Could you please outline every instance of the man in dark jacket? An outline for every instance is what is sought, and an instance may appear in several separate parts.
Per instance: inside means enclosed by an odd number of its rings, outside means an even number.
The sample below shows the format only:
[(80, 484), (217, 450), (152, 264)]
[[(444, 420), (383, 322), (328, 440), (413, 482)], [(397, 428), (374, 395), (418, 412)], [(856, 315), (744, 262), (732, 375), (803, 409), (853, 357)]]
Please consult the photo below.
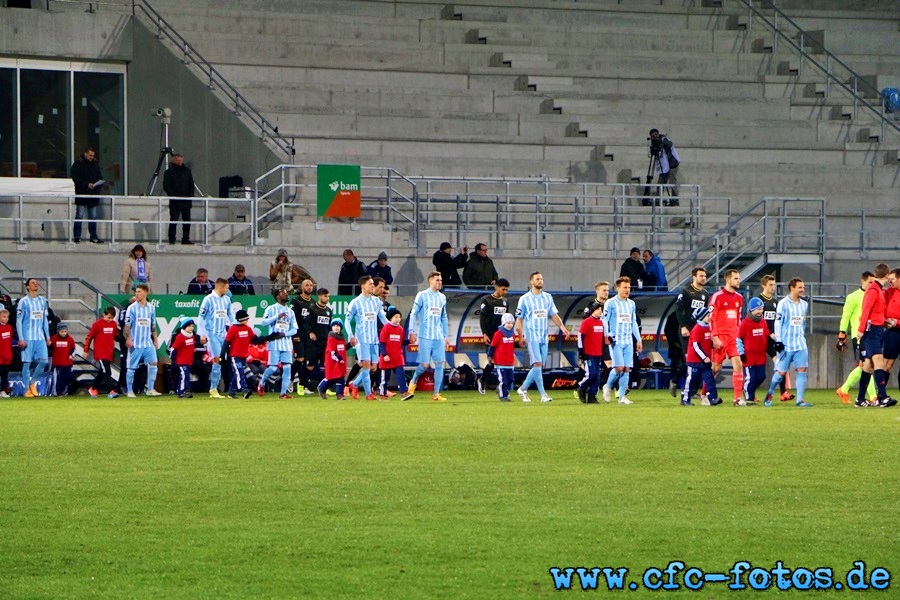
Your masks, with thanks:
[(483, 243), (477, 243), (474, 251), (470, 254), (468, 262), (464, 269), (462, 278), (466, 286), (470, 288), (489, 288), (494, 285), (498, 278), (498, 274), (494, 266), (492, 259), (487, 256), (487, 246)]
[(451, 257), (453, 248), (449, 242), (445, 242), (440, 245), (440, 249), (434, 253), (432, 261), (437, 271), (441, 273), (443, 286), (446, 287), (459, 287), (463, 284), (457, 269), (465, 267), (468, 261), (468, 247), (464, 246), (456, 257)]
[(173, 154), (172, 162), (164, 174), (163, 187), (164, 191), (168, 196), (173, 197), (169, 202), (170, 223), (168, 229), (168, 244), (175, 244), (178, 219), (183, 220), (181, 241), (183, 245), (194, 245), (190, 238), (190, 229), (192, 200), (187, 199), (193, 197), (195, 186), (191, 171), (184, 163), (184, 157), (180, 154)]
[(630, 257), (623, 262), (620, 271), (620, 276), (626, 276), (630, 278), (632, 290), (635, 291), (642, 288), (646, 275), (644, 264), (641, 260), (641, 253), (639, 248), (635, 247), (630, 250)]
[(359, 279), (366, 275), (366, 267), (354, 254), (352, 250), (348, 248), (343, 251), (343, 255), (344, 262), (341, 266), (338, 283), (338, 295), (355, 296), (361, 294), (361, 289), (359, 285)]
[(104, 243), (97, 235), (97, 221), (99, 202), (99, 195), (103, 187), (101, 170), (93, 148), (89, 147), (83, 153), (73, 164), (71, 168), (71, 177), (75, 185), (75, 201), (76, 209), (73, 233), (73, 242), (80, 243), (82, 229), (82, 220), (87, 216), (90, 239), (92, 243)]

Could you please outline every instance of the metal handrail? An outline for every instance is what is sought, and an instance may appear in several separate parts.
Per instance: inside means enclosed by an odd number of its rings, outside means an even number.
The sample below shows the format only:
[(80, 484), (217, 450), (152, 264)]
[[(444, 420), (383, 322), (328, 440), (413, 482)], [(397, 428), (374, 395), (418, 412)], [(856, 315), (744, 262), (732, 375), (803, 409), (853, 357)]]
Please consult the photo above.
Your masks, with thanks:
[[(0, 217), (0, 225), (11, 224), (13, 229), (12, 235), (0, 230), (0, 238), (10, 239), (19, 244), (25, 244), (32, 239), (66, 241), (71, 240), (71, 228), (75, 215), (75, 201), (78, 196), (49, 196), (45, 194), (15, 194), (0, 196), (7, 199), (14, 199), (15, 205), (12, 216)], [(103, 206), (103, 211), (108, 213), (108, 218), (93, 220), (99, 226), (104, 225), (110, 227), (107, 241), (114, 244), (123, 240), (162, 243), (167, 240), (167, 227), (171, 222), (168, 217), (168, 202), (174, 198), (163, 196), (102, 196), (109, 204)], [(233, 241), (235, 236), (246, 233), (249, 245), (254, 239), (254, 222), (248, 217), (252, 214), (253, 200), (244, 198), (226, 198), (194, 197), (184, 199), (193, 201), (200, 216), (191, 221), (191, 225), (201, 232), (194, 240), (208, 248), (213, 242), (222, 243)], [(213, 211), (224, 211), (233, 207), (246, 207), (247, 219), (223, 219)], [(129, 227), (151, 228), (148, 232), (138, 237), (128, 237), (122, 230)], [(33, 216), (26, 214), (26, 206), (33, 210), (36, 205), (49, 210)], [(28, 233), (32, 228), (41, 231), (39, 236)]]
[(260, 140), (264, 142), (268, 139), (284, 154), (288, 161), (293, 161), (295, 153), (294, 144), (278, 132), (278, 128), (265, 117), (211, 64), (152, 7), (147, 0), (132, 0), (132, 11), (134, 16), (143, 13), (157, 29), (157, 37), (164, 36), (181, 50), (183, 62), (199, 69), (207, 79), (207, 85), (212, 90), (219, 88), (225, 95), (236, 117), (245, 116), (260, 133)]
[(868, 82), (821, 44), (815, 43), (825, 54), (829, 62), (834, 61), (847, 72), (853, 83), (852, 88), (839, 79), (832, 73), (829, 65), (823, 65), (804, 49), (804, 41), (809, 37), (807, 32), (775, 5), (774, 0), (765, 0), (776, 15), (791, 24), (799, 35), (800, 43), (796, 42), (779, 28), (777, 22), (773, 22), (753, 5), (753, 0), (740, 0), (749, 10), (763, 21), (772, 31), (775, 35), (776, 43), (779, 36), (800, 54), (805, 59), (824, 74), (826, 78), (843, 89), (852, 96), (854, 103), (854, 114), (858, 103), (878, 118), (881, 126), (881, 139), (883, 141), (886, 127), (890, 127), (896, 133), (900, 133), (900, 126), (885, 116), (882, 105), (876, 108), (860, 95), (859, 90), (860, 83), (868, 87), (880, 97), (880, 91), (873, 85)]

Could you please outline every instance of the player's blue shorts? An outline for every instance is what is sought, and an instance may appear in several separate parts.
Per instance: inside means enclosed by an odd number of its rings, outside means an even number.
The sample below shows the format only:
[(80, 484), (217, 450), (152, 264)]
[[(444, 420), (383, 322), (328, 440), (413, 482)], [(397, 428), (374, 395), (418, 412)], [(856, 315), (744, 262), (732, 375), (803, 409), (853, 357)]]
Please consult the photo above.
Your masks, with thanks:
[(884, 340), (884, 327), (880, 326), (871, 326), (871, 324), (862, 337), (860, 355), (864, 359), (870, 359), (876, 355), (883, 354)]
[(39, 340), (26, 340), (27, 344), (25, 349), (22, 350), (21, 355), (21, 359), (23, 363), (30, 363), (39, 360), (48, 360), (48, 346), (45, 339), (41, 339)]
[(220, 337), (215, 334), (207, 334), (207, 342), (206, 346), (208, 354), (213, 357), (217, 357), (221, 356), (222, 348), (224, 341), (224, 337)]
[(891, 328), (885, 330), (883, 342), (883, 354), (885, 359), (896, 360), (900, 355), (900, 329)]
[(276, 366), (280, 363), (284, 366), (290, 367), (293, 359), (291, 350), (269, 350), (268, 366)]
[(803, 350), (789, 351), (786, 350), (779, 354), (776, 370), (783, 373), (787, 372), (791, 365), (793, 364), (794, 368), (808, 368), (809, 360), (808, 349), (801, 349)]
[(432, 363), (436, 365), (446, 360), (445, 339), (434, 340), (430, 340), (419, 338), (417, 340), (418, 345), (417, 362), (421, 365)]
[(546, 366), (549, 345), (546, 338), (538, 341), (527, 340), (526, 345), (529, 358), (529, 366), (539, 363)]
[(379, 355), (379, 345), (377, 344), (358, 342), (354, 348), (356, 353), (357, 362), (368, 361), (377, 366)]
[(613, 367), (622, 367), (633, 368), (634, 364), (634, 345), (630, 344), (626, 345), (618, 343), (618, 342), (611, 347), (611, 355)]
[(132, 369), (137, 369), (142, 362), (147, 365), (149, 365), (157, 362), (157, 355), (156, 348), (152, 347), (145, 347), (141, 348), (128, 348), (127, 368)]

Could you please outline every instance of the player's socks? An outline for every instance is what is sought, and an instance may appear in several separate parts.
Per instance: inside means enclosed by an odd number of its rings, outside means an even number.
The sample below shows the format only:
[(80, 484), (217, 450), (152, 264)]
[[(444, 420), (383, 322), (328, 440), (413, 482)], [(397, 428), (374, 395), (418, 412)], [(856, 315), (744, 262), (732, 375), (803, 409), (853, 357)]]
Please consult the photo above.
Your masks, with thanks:
[(804, 397), (807, 384), (807, 372), (803, 371), (798, 371), (795, 376), (795, 383), (796, 387), (797, 395), (796, 399), (798, 403), (804, 402)]
[(780, 373), (776, 372), (773, 376), (767, 393), (767, 397), (773, 396), (775, 390), (783, 379), (783, 377)]
[(844, 383), (841, 387), (842, 391), (849, 393), (849, 390), (854, 387), (859, 383), (863, 371), (858, 365), (849, 373)]
[(742, 371), (734, 372), (732, 378), (734, 396), (735, 399), (740, 399), (743, 397), (744, 389), (744, 375)]
[(867, 400), (866, 393), (872, 378), (872, 374), (864, 371), (861, 374), (859, 382), (859, 390), (857, 399), (858, 403), (864, 402)]
[(437, 363), (434, 369), (434, 389), (433, 394), (438, 395), (442, 388), (444, 373), (444, 367), (442, 363)]
[(630, 372), (624, 370), (620, 375), (618, 379), (618, 395), (619, 399), (624, 398), (627, 393), (630, 380)]
[(542, 366), (533, 366), (531, 370), (532, 378), (536, 386), (538, 391), (542, 397), (548, 396), (547, 395), (544, 388)]
[(886, 389), (886, 385), (887, 381), (886, 372), (882, 369), (875, 369), (873, 376), (877, 391), (877, 397), (881, 399), (887, 396)]

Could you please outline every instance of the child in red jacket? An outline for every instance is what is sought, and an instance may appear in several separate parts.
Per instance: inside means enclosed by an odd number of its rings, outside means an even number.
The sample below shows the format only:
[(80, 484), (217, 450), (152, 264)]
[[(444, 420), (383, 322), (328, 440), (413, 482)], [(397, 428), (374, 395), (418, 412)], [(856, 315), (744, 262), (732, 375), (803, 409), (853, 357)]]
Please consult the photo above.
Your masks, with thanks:
[(578, 335), (579, 358), (583, 361), (583, 366), (585, 373), (584, 378), (578, 383), (577, 396), (582, 403), (598, 403), (597, 396), (599, 389), (602, 358), (605, 340), (603, 323), (602, 318), (604, 306), (601, 302), (594, 302), (588, 307), (589, 312), (580, 325)]
[(764, 309), (764, 303), (760, 298), (754, 297), (748, 303), (749, 314), (741, 323), (738, 335), (738, 348), (744, 368), (744, 389), (746, 400), (746, 404), (753, 405), (757, 403), (755, 396), (756, 390), (766, 379), (767, 350), (769, 346), (771, 337), (767, 322), (763, 319)]
[(93, 383), (88, 391), (91, 397), (98, 397), (105, 379), (110, 382), (108, 397), (113, 398), (118, 397), (117, 382), (111, 378), (111, 364), (114, 358), (114, 351), (118, 330), (118, 325), (116, 321), (116, 310), (114, 306), (109, 306), (104, 309), (102, 317), (92, 325), (84, 341), (84, 352), (86, 357), (89, 353), (92, 341), (94, 346), (94, 359), (100, 364)]
[(9, 372), (13, 357), (13, 344), (14, 332), (12, 327), (9, 323), (10, 311), (5, 309), (0, 309), (0, 397), (5, 398), (9, 398)]
[(57, 333), (50, 338), (50, 345), (55, 395), (60, 396), (68, 395), (69, 386), (71, 382), (73, 362), (72, 356), (76, 347), (74, 339), (68, 335), (68, 325), (60, 322), (57, 327)]
[(339, 317), (331, 320), (331, 331), (327, 338), (324, 361), (325, 375), (318, 385), (316, 390), (323, 399), (327, 398), (327, 389), (333, 385), (338, 400), (344, 400), (344, 381), (346, 374), (346, 352), (347, 344), (343, 332), (343, 322)]
[(712, 366), (712, 337), (709, 323), (710, 309), (706, 307), (701, 307), (693, 310), (692, 317), (697, 324), (691, 330), (686, 358), (688, 369), (680, 405), (692, 406), (691, 398), (704, 383), (706, 387), (706, 396), (704, 403), (708, 400), (709, 405), (718, 405), (723, 402), (718, 396)]
[(514, 384), (515, 344), (515, 337), (514, 332), (515, 318), (512, 313), (504, 313), (501, 318), (501, 325), (495, 333), (487, 352), (489, 358), (493, 361), (498, 379), (498, 392), (501, 402), (509, 402), (509, 393)]
[(379, 395), (383, 398), (387, 398), (389, 394), (386, 386), (393, 371), (401, 395), (406, 395), (408, 388), (405, 373), (405, 354), (403, 346), (406, 342), (404, 329), (401, 324), (403, 314), (395, 307), (391, 306), (385, 315), (389, 322), (381, 329), (380, 338), (380, 351), (378, 368), (382, 370), (382, 375), (379, 387)]
[(232, 378), (229, 388), (229, 397), (236, 398), (239, 392), (246, 399), (250, 397), (252, 390), (260, 387), (256, 381), (249, 382), (246, 375), (247, 362), (253, 345), (279, 338), (275, 332), (266, 337), (258, 336), (248, 323), (250, 318), (247, 310), (238, 310), (235, 316), (237, 323), (229, 327), (222, 347), (221, 356), (216, 358), (217, 362), (228, 358), (231, 364)]
[(206, 339), (194, 333), (195, 323), (193, 319), (186, 319), (181, 321), (178, 331), (170, 340), (169, 351), (172, 362), (172, 367), (178, 370), (177, 387), (176, 392), (179, 398), (191, 398), (191, 368), (194, 362), (194, 355), (197, 347), (206, 343)]

